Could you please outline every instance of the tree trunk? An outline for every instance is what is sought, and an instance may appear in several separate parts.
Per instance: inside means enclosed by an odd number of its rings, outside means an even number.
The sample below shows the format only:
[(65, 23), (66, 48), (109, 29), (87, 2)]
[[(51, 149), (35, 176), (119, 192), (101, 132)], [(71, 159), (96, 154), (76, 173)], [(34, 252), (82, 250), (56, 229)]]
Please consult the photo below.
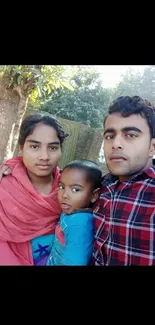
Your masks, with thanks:
[(19, 131), (23, 117), (26, 111), (28, 100), (28, 95), (23, 94), (20, 86), (18, 86), (12, 90), (7, 90), (4, 86), (2, 82), (0, 82), (0, 140), (1, 138), (0, 145), (0, 164), (7, 159), (13, 157), (16, 147), (18, 139)]

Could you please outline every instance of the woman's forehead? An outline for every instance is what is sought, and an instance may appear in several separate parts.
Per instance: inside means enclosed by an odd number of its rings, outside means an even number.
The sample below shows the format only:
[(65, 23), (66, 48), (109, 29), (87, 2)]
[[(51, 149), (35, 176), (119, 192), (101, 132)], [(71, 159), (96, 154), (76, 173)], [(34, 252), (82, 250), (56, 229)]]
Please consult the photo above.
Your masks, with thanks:
[(26, 140), (32, 139), (37, 141), (42, 142), (50, 143), (54, 141), (58, 141), (60, 142), (57, 135), (56, 130), (52, 127), (47, 125), (41, 124), (37, 124), (39, 125), (36, 125), (32, 133), (27, 136)]

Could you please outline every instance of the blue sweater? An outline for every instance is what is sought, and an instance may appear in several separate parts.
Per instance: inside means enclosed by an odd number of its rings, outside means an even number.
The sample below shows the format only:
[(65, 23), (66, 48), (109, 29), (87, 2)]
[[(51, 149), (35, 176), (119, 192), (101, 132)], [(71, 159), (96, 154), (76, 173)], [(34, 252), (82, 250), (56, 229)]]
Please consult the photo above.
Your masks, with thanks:
[(60, 217), (60, 220), (56, 227), (55, 236), (55, 240), (49, 257), (46, 265), (88, 265), (92, 255), (93, 244), (94, 236), (93, 213), (92, 209), (81, 209), (69, 215), (67, 215), (63, 212)]

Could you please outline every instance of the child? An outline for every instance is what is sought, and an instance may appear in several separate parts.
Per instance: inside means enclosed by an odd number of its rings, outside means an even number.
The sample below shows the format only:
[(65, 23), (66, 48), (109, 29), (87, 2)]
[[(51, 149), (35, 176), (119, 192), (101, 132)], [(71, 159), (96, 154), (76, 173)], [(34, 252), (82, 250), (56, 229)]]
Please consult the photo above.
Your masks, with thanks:
[(92, 255), (94, 232), (93, 221), (93, 210), (89, 207), (90, 203), (94, 203), (99, 197), (100, 188), (102, 173), (99, 167), (96, 163), (86, 160), (76, 160), (69, 163), (62, 171), (59, 183), (58, 198), (59, 203), (63, 212), (60, 217), (60, 220), (56, 226), (55, 235), (55, 240), (49, 257), (46, 265), (88, 265)]

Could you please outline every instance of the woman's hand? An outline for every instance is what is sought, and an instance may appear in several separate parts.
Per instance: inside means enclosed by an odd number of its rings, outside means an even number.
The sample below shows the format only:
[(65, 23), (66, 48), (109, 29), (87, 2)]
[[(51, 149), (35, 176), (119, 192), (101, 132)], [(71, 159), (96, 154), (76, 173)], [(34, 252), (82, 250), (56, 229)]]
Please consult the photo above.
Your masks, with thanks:
[(0, 182), (3, 176), (11, 174), (12, 170), (6, 165), (5, 164), (3, 165), (2, 166), (0, 170)]

